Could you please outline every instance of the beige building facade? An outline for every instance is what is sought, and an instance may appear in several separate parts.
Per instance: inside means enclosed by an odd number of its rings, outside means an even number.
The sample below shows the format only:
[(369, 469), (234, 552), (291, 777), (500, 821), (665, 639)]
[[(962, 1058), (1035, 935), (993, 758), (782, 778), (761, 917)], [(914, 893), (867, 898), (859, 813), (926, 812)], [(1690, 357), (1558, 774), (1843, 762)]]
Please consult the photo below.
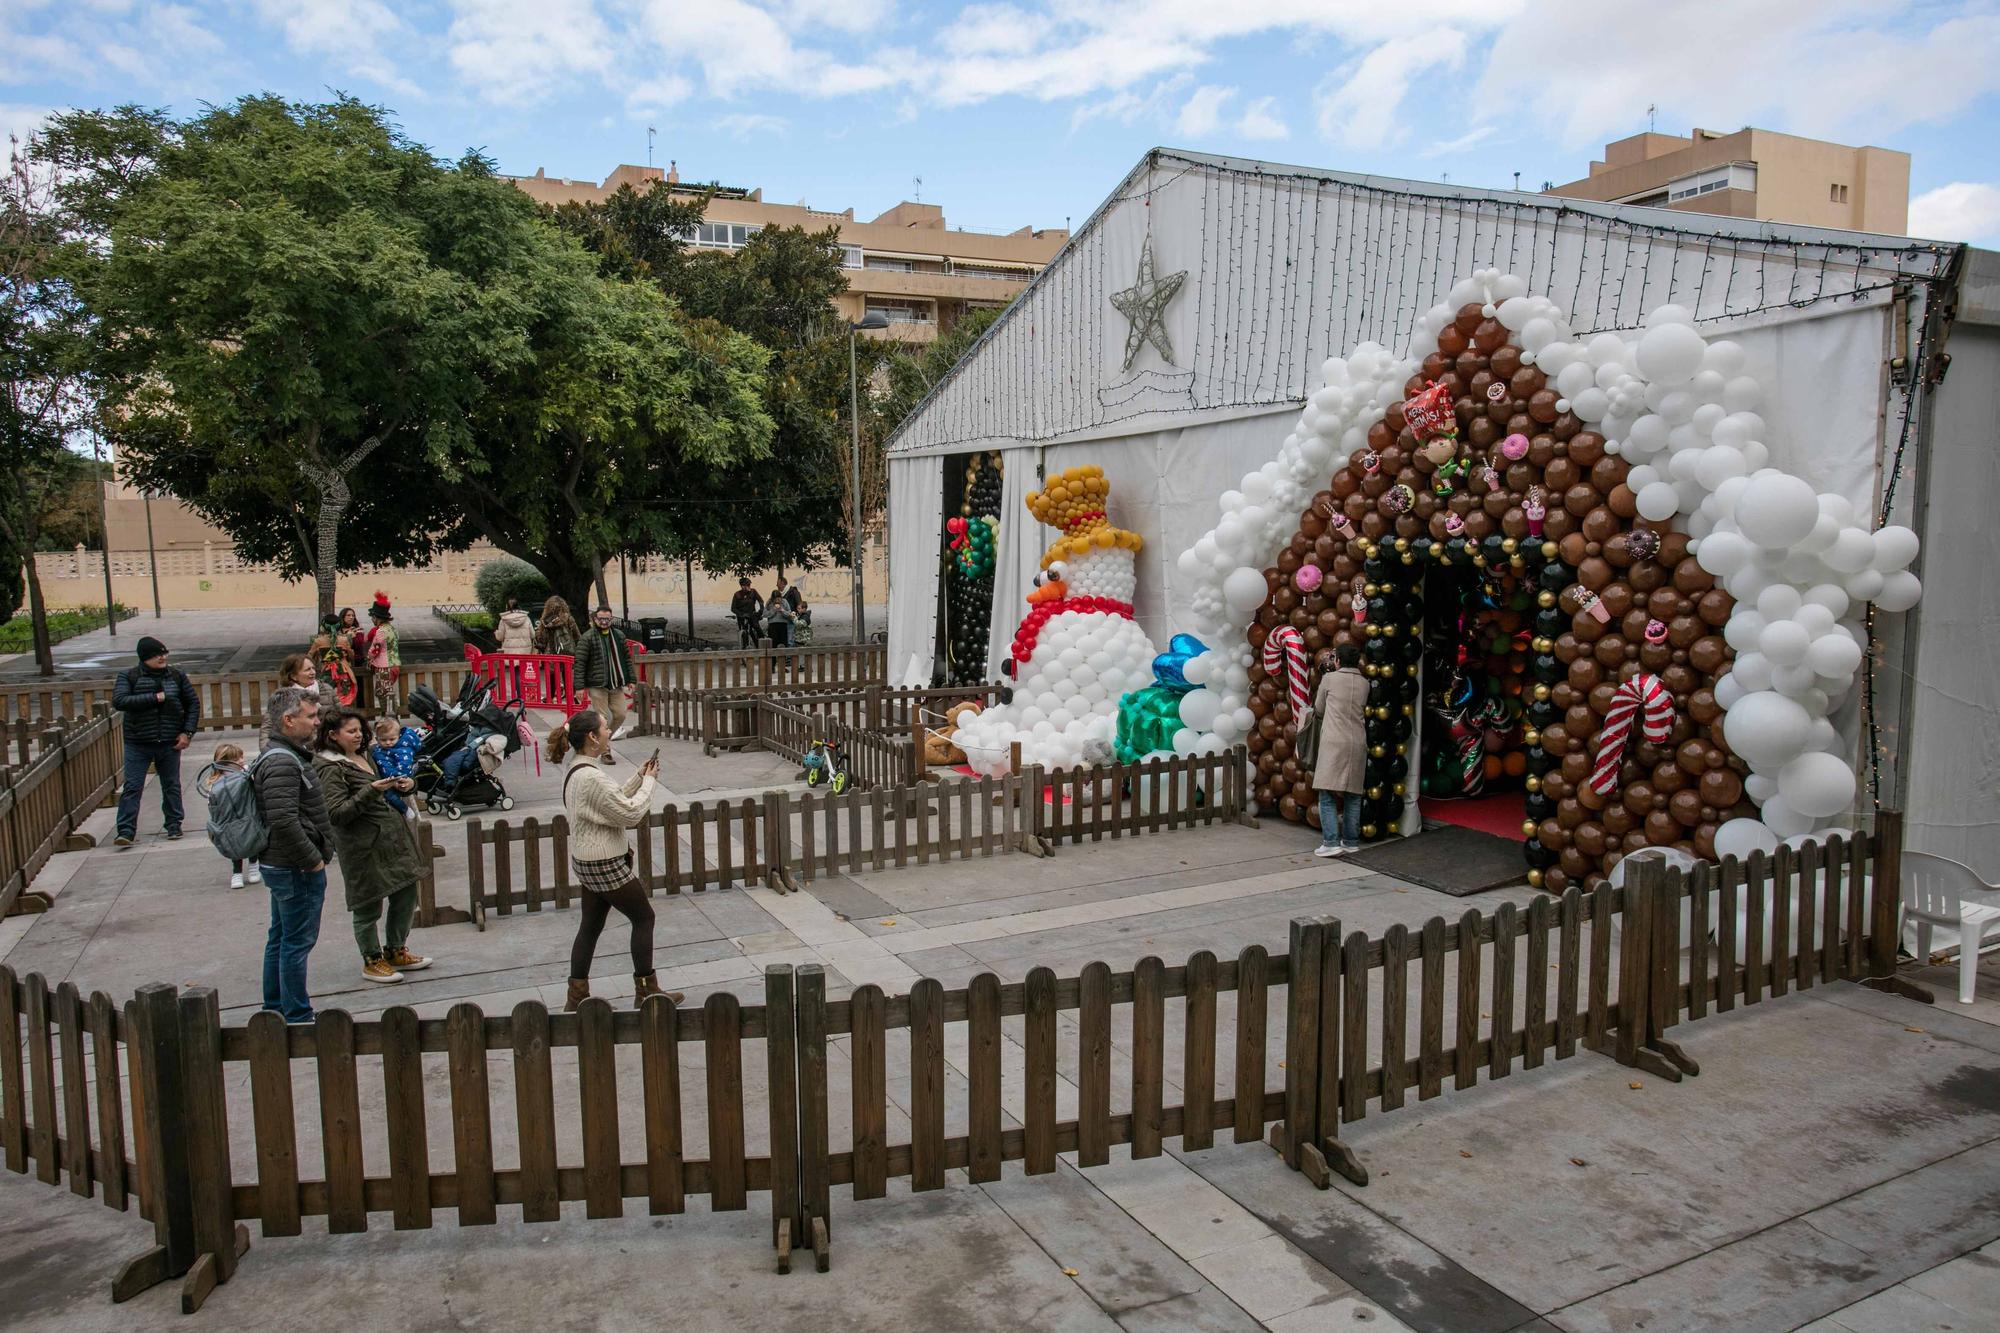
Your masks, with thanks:
[(1652, 206), (1765, 221), (1897, 235), (1907, 232), (1910, 167), (1909, 154), (1879, 147), (1854, 147), (1751, 128), (1725, 133), (1696, 128), (1686, 137), (1645, 132), (1606, 145), (1604, 158), (1591, 162), (1587, 178), (1549, 188), (1545, 193), (1600, 202)]
[(620, 165), (601, 183), (553, 177), (540, 170), (530, 176), (503, 176), (528, 195), (543, 204), (603, 202), (624, 185), (643, 192), (661, 181), (677, 194), (692, 198), (713, 189), (703, 222), (689, 241), (700, 248), (738, 249), (765, 226), (839, 229), (849, 290), (834, 302), (840, 316), (854, 323), (873, 310), (891, 323), (885, 337), (908, 343), (931, 342), (970, 309), (1008, 305), (1069, 239), (1066, 229), (1024, 227), (1006, 235), (951, 229), (939, 205), (906, 201), (868, 221), (858, 221), (852, 208), (837, 212), (766, 202), (761, 191), (695, 185), (683, 182), (675, 168)]

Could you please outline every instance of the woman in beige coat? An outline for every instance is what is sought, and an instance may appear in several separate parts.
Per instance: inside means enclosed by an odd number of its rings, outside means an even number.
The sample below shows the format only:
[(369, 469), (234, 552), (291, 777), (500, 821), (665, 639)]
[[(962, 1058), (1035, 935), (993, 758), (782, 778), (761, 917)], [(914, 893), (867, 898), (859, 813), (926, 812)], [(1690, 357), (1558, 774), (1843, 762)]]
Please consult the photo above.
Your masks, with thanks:
[(1320, 826), (1323, 841), (1314, 854), (1321, 857), (1337, 857), (1358, 849), (1366, 751), (1364, 717), (1369, 684), (1358, 668), (1359, 648), (1345, 643), (1334, 650), (1335, 669), (1323, 672), (1314, 700), (1319, 730), (1319, 747), (1312, 784), (1319, 793)]

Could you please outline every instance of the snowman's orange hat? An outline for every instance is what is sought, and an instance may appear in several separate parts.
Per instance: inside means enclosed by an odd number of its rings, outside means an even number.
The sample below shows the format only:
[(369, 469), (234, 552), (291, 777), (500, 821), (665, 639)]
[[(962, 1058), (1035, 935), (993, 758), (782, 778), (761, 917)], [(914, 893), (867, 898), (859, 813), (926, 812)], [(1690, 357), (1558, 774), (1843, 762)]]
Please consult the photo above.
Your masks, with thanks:
[(1135, 552), (1144, 546), (1140, 535), (1113, 526), (1106, 515), (1109, 485), (1098, 465), (1081, 465), (1064, 471), (1045, 481), (1043, 488), (1027, 497), (1027, 506), (1038, 521), (1064, 532), (1047, 550), (1040, 564), (1045, 568), (1056, 561), (1080, 556), (1094, 549), (1120, 548)]

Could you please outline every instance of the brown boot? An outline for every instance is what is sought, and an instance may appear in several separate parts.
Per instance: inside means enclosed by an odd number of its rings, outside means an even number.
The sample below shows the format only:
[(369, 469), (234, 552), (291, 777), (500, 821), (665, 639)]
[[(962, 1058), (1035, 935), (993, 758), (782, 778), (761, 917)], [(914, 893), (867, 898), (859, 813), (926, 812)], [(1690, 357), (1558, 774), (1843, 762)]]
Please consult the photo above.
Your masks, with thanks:
[(574, 1012), (578, 1010), (582, 1002), (590, 996), (590, 984), (588, 978), (577, 979), (573, 978), (568, 981), (567, 995), (563, 1008), (565, 1012)]
[(658, 984), (656, 972), (635, 976), (635, 1009), (644, 1007), (648, 997), (664, 994), (667, 999), (676, 1004), (681, 1003), (685, 998), (682, 992), (663, 992)]

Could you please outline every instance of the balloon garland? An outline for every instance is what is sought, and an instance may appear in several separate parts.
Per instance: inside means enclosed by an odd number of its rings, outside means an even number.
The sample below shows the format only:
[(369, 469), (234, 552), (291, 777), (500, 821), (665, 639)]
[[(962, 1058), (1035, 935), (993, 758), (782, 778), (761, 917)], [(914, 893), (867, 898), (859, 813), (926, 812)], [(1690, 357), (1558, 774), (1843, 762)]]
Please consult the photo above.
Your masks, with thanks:
[(950, 555), (945, 574), (946, 609), (948, 629), (948, 681), (953, 684), (974, 684), (988, 679), (986, 661), (990, 635), (1001, 494), (1002, 466), (999, 455), (977, 454), (969, 459), (960, 511), (946, 522)]
[(1593, 766), (1585, 787), (1598, 798), (1598, 806), (1618, 788), (1621, 768), (1635, 720), (1645, 741), (1656, 746), (1670, 738), (1674, 721), (1673, 698), (1659, 678), (1641, 671), (1618, 686), (1596, 742)]

